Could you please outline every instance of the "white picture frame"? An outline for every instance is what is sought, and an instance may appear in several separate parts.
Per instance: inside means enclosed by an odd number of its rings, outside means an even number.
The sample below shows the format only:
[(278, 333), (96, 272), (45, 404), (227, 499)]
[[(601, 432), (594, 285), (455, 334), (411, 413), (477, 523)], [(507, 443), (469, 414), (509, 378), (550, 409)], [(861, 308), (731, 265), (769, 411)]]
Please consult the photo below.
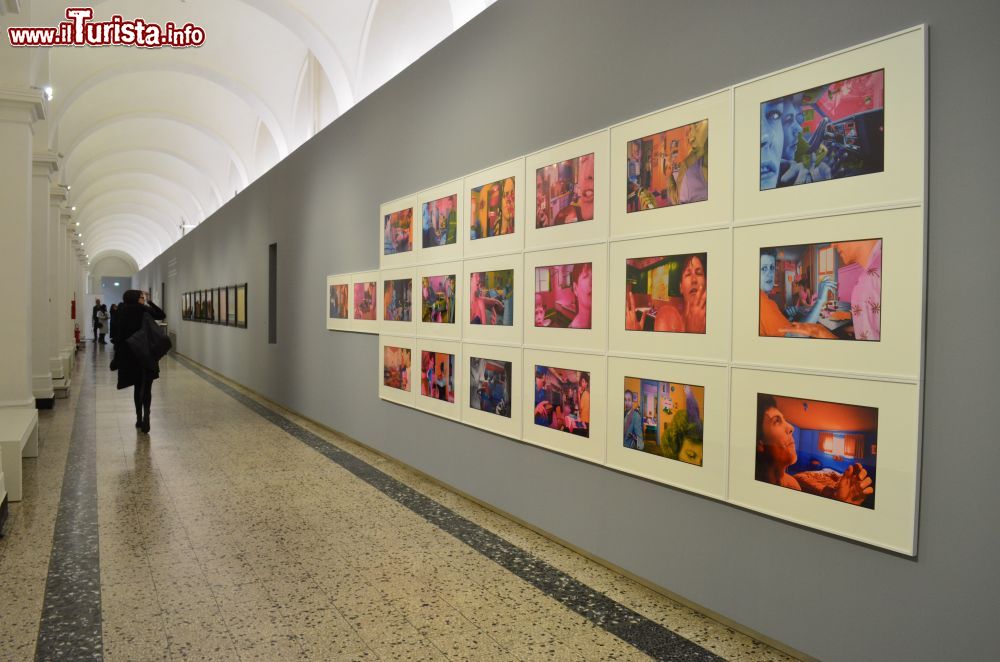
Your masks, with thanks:
[[(416, 342), (416, 350), (415, 359), (419, 367), (418, 384), (414, 385), (414, 406), (418, 409), (439, 416), (457, 421), (461, 419), (461, 406), (463, 397), (469, 397), (464, 388), (464, 377), (466, 373), (462, 359), (462, 346), (461, 342), (434, 340), (419, 337)], [(447, 354), (452, 356), (451, 367), (452, 367), (451, 378), (453, 401), (449, 401), (424, 394), (426, 377), (423, 361), (423, 352), (429, 352), (437, 354)], [(435, 385), (437, 380), (437, 370), (435, 365)]]
[[(609, 172), (611, 194), (610, 203), (610, 235), (612, 239), (628, 238), (727, 226), (732, 222), (732, 91), (730, 87), (611, 127), (611, 156)], [(707, 199), (651, 209), (628, 212), (627, 203), (629, 192), (629, 142), (691, 125), (703, 120), (708, 120), (708, 158)]]
[[(921, 368), (923, 321), (923, 288), (924, 240), (922, 207), (875, 211), (834, 218), (819, 218), (737, 228), (734, 233), (737, 249), (734, 258), (735, 275), (733, 341), (733, 363), (745, 367), (775, 367), (787, 370), (815, 370), (848, 376), (870, 376), (919, 380)], [(824, 340), (812, 338), (760, 336), (760, 287), (761, 249), (830, 242), (867, 240), (881, 238), (881, 296), (880, 307), (881, 329), (879, 341), (847, 340)], [(836, 296), (846, 296), (842, 285)], [(837, 255), (835, 265), (842, 261)]]
[[(463, 380), (465, 384), (461, 406), (461, 420), (465, 424), (517, 440), (521, 440), (522, 424), (522, 392), (520, 387), (521, 373), (523, 368), (521, 347), (517, 347), (463, 343), (462, 350), (464, 371)], [(484, 374), (482, 361), (493, 362), (494, 366), (501, 367), (500, 364), (510, 364), (510, 392), (509, 417), (473, 407), (472, 400), (473, 389), (479, 390), (476, 385), (485, 386), (481, 381), (474, 380), (471, 371), (471, 364), (475, 359), (479, 360), (480, 373)], [(495, 370), (492, 375), (499, 374)]]
[[(416, 332), (419, 337), (461, 340), (463, 319), (462, 288), (464, 281), (463, 261), (446, 263), (436, 263), (417, 267), (417, 277), (416, 286), (419, 296), (419, 311), (415, 310), (416, 320)], [(455, 281), (453, 290), (454, 302), (453, 307), (454, 321), (450, 323), (424, 321), (423, 312), (424, 297), (423, 279), (436, 276), (454, 276)]]
[[(563, 349), (570, 347), (577, 351), (604, 354), (607, 349), (607, 289), (608, 275), (607, 262), (608, 248), (606, 243), (600, 243), (524, 253), (524, 294), (521, 307), (524, 324), (524, 346)], [(573, 308), (580, 312), (574, 289), (560, 286), (550, 269), (544, 273), (542, 287), (546, 288), (553, 300), (545, 303), (545, 310), (553, 315), (544, 322), (558, 321), (559, 326), (536, 326), (538, 296), (546, 296), (538, 291), (540, 285), (537, 269), (541, 268), (586, 263), (591, 264), (591, 328), (570, 328), (562, 325)], [(566, 295), (568, 307), (560, 307), (558, 300), (559, 291)]]
[[(534, 153), (526, 157), (525, 178), (530, 190), (526, 191), (525, 250), (534, 250), (606, 241), (609, 233), (609, 194), (610, 130), (602, 130)], [(565, 195), (570, 197), (574, 195), (585, 196), (587, 190), (592, 191), (592, 220), (538, 227), (540, 197), (544, 199), (544, 193), (539, 194), (540, 176), (542, 169), (592, 154), (590, 161), (593, 177), (590, 188), (584, 181), (577, 183), (581, 190), (568, 191)], [(552, 216), (543, 209), (543, 217)]]
[[(351, 274), (342, 274), (338, 275), (328, 275), (326, 281), (326, 329), (331, 330), (347, 331), (351, 329), (351, 317), (353, 310), (353, 289), (351, 281)], [(334, 307), (334, 287), (345, 287), (347, 292), (343, 299), (343, 304), (347, 309), (343, 312), (346, 316), (342, 318), (333, 317)]]
[[(418, 263), (422, 264), (436, 262), (444, 262), (462, 259), (464, 250), (463, 230), (467, 219), (465, 211), (466, 197), (462, 179), (457, 179), (450, 182), (427, 189), (417, 194), (417, 199), (414, 222), (419, 232), (419, 249), (417, 255)], [(454, 208), (456, 216), (455, 242), (451, 244), (438, 246), (425, 246), (423, 229), (425, 214), (425, 207), (441, 199), (455, 196), (455, 204)]]
[[(919, 434), (920, 390), (917, 384), (898, 383), (734, 368), (732, 372), (731, 433), (729, 484), (729, 502), (773, 517), (912, 556), (916, 549), (920, 439)], [(757, 393), (762, 393), (842, 405), (858, 405), (877, 408), (877, 450), (873, 510), (755, 479)]]
[[(382, 302), (382, 297), (379, 291), (380, 287), (379, 271), (368, 271), (351, 273), (351, 289), (350, 293), (351, 309), (351, 331), (366, 333), (378, 333), (380, 325), (379, 318)], [(356, 317), (359, 291), (359, 287), (367, 283), (373, 283), (373, 288), (371, 305), (374, 313), (374, 319), (365, 319)]]
[[(523, 352), (523, 372), (521, 381), (523, 390), (523, 440), (534, 445), (599, 464), (605, 464), (606, 432), (605, 408), (600, 404), (606, 402), (607, 358), (601, 355), (546, 351), (525, 348)], [(535, 396), (536, 370), (540, 366), (563, 370), (589, 373), (590, 419), (587, 424), (588, 436), (584, 437), (574, 433), (537, 424), (535, 414), (537, 405)], [(584, 416), (581, 410), (581, 415), (574, 418), (574, 424)]]
[[(807, 217), (831, 216), (837, 213), (873, 208), (916, 205), (923, 201), (926, 175), (926, 71), (926, 31), (922, 25), (908, 30), (779, 71), (735, 87), (735, 131), (734, 174), (735, 218), (736, 224), (749, 224)], [(880, 172), (785, 187), (762, 189), (762, 151), (768, 150), (763, 136), (760, 104), (884, 69), (884, 132), (884, 169)]]
[[(379, 398), (414, 408), (414, 389), (419, 377), (419, 362), (416, 358), (416, 338), (380, 334), (379, 339)], [(406, 388), (399, 388), (387, 385), (386, 362), (386, 347), (393, 348), (400, 348), (409, 352), (410, 358), (410, 364), (406, 378)]]
[[(413, 265), (417, 262), (417, 253), (419, 241), (416, 235), (418, 226), (417, 216), (418, 212), (417, 203), (417, 196), (414, 194), (405, 196), (395, 200), (381, 204), (380, 209), (378, 229), (380, 259), (379, 264), (380, 269), (396, 268)], [(408, 251), (386, 254), (386, 220), (389, 215), (409, 209), (410, 217), (410, 248)]]
[[(523, 343), (522, 328), (522, 308), (518, 299), (525, 292), (522, 283), (523, 265), (521, 253), (517, 253), (477, 259), (466, 259), (463, 264), (464, 270), (463, 280), (459, 289), (462, 297), (462, 339), (467, 341), (519, 345)], [(479, 316), (474, 317), (471, 311), (471, 300), (475, 296), (472, 291), (471, 278), (474, 273), (513, 270), (512, 301), (508, 299), (503, 309), (505, 316), (509, 308), (513, 324), (509, 326), (473, 323)], [(487, 306), (487, 315), (494, 309)]]
[[(464, 218), (459, 227), (462, 232), (464, 244), (464, 258), (471, 258), (508, 253), (519, 252), (523, 249), (525, 229), (525, 180), (524, 159), (523, 157), (467, 175), (464, 179)], [(503, 205), (503, 183), (510, 178), (514, 183), (514, 231), (507, 234), (472, 239), (472, 225), (474, 218), (481, 231), (489, 235), (488, 223), (485, 211), (477, 217), (478, 204), (474, 206), (471, 199), (474, 189), (496, 183), (500, 185), (499, 196)]]
[[(724, 363), (730, 360), (731, 342), (732, 238), (730, 229), (720, 229), (610, 242), (610, 277), (608, 325), (609, 354), (629, 357), (655, 357), (679, 361), (707, 363)], [(629, 301), (627, 288), (639, 289), (639, 284), (630, 284), (627, 260), (659, 256), (680, 258), (676, 271), (682, 274), (686, 257), (706, 253), (707, 267), (704, 271), (707, 284), (704, 333), (632, 330), (625, 329)], [(637, 300), (638, 316), (647, 307), (653, 310), (653, 306)], [(680, 312), (683, 316), (684, 306), (683, 299), (671, 312)]]
[[(647, 479), (720, 500), (726, 499), (729, 461), (729, 371), (727, 367), (618, 357), (608, 357), (607, 435), (606, 464), (611, 468)], [(703, 410), (698, 413), (702, 422), (702, 464), (698, 465), (625, 446), (622, 419), (624, 411), (624, 391), (633, 379), (637, 381), (646, 380), (703, 388)], [(640, 408), (640, 414), (645, 435), (645, 413)], [(638, 406), (645, 404), (641, 391)]]
[[(416, 268), (410, 268), (383, 270), (379, 271), (379, 284), (378, 289), (379, 303), (378, 316), (380, 333), (401, 336), (414, 336), (416, 331), (416, 318), (419, 314), (419, 291), (417, 287)], [(410, 281), (410, 299), (411, 305), (409, 321), (399, 321), (391, 319), (386, 319), (386, 306), (389, 301), (385, 293), (386, 284), (392, 281), (408, 280)]]

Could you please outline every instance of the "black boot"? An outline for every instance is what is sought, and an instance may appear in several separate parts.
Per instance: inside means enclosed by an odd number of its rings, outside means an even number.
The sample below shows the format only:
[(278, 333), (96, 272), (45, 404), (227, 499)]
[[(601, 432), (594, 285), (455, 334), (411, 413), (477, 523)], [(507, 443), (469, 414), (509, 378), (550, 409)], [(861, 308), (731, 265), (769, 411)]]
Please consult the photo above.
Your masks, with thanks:
[(150, 430), (149, 414), (149, 410), (145, 408), (143, 415), (140, 428), (143, 433), (148, 433)]

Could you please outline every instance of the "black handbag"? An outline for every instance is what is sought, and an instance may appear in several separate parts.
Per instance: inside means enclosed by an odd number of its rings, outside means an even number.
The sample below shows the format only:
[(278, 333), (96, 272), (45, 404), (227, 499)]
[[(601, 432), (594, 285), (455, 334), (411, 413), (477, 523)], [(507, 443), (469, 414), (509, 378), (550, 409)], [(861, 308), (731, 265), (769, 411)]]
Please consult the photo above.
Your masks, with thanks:
[(126, 340), (130, 350), (140, 366), (146, 370), (154, 372), (158, 370), (158, 361), (172, 348), (172, 343), (165, 333), (161, 330), (149, 313), (143, 315), (142, 326)]

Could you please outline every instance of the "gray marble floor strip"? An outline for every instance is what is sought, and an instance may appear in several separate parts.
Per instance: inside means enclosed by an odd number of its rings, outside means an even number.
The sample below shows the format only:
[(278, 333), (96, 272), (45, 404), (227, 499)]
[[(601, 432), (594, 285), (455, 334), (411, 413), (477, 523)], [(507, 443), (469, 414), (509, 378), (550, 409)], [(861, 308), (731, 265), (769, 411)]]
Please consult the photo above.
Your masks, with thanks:
[(497, 535), (487, 530), (320, 437), (214, 377), (182, 357), (177, 357), (179, 362), (256, 413), (444, 531), (448, 533), (590, 621), (655, 659), (682, 661), (721, 660), (722, 658), (610, 598)]
[(103, 660), (96, 465), (96, 398), (95, 375), (98, 362), (90, 360), (78, 376), (79, 394), (56, 520), (35, 657), (38, 661), (61, 660)]

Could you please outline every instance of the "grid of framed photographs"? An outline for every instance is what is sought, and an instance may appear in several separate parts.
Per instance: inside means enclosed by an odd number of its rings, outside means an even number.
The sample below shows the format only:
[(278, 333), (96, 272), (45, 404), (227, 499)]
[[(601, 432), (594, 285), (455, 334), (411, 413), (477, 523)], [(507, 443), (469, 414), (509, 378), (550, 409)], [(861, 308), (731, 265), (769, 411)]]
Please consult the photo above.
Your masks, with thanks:
[(247, 328), (247, 283), (240, 285), (235, 285), (183, 293), (181, 301), (181, 320)]
[[(381, 206), (381, 232), (406, 225), (392, 214), (410, 208), (409, 232), (420, 248), (365, 276), (378, 294), (373, 328), (380, 330), (380, 394), (384, 398), (542, 447), (801, 524), (906, 554), (915, 554), (919, 464), (925, 255), (926, 29), (920, 26), (644, 116)], [(331, 278), (327, 288), (356, 282), (351, 274)], [(356, 310), (356, 283), (345, 304)], [(413, 216), (423, 224), (414, 234)]]

